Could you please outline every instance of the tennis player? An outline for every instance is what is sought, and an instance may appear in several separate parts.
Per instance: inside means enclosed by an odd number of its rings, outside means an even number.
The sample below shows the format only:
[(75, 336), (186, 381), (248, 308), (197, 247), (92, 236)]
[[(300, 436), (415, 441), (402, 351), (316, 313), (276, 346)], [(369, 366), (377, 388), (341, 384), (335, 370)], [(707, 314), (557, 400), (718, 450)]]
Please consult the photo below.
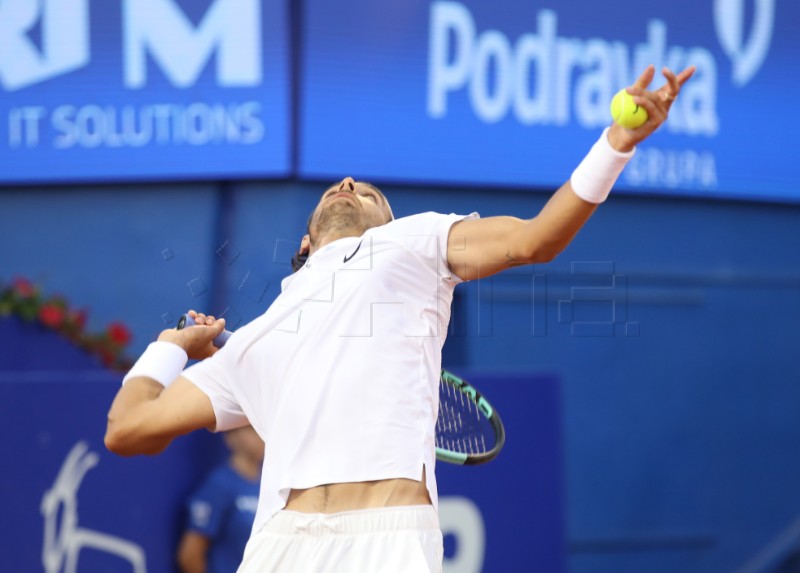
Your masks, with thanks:
[[(302, 270), (283, 280), (281, 293), (265, 313), (238, 330), (219, 352), (210, 342), (225, 328), (224, 320), (191, 311), (198, 326), (163, 331), (128, 373), (109, 413), (106, 446), (122, 455), (159, 453), (176, 437), (202, 427), (221, 432), (251, 423), (266, 444), (259, 502), (253, 529), (238, 573), (276, 571), (441, 572), (443, 548), (437, 513), (434, 442), (442, 345), (445, 339), (454, 287), (460, 282), (488, 276), (515, 266), (550, 261), (563, 250), (607, 195), (637, 146), (663, 123), (677, 94), (695, 70), (689, 67), (677, 75), (664, 68), (665, 86), (649, 92), (655, 71), (651, 65), (628, 90), (649, 115), (647, 123), (630, 131), (615, 124), (606, 130), (568, 180), (533, 219), (426, 213), (394, 220), (387, 198), (374, 187), (348, 177), (324, 192), (311, 217), (306, 245), (310, 254)], [(185, 370), (188, 357), (202, 360)]]

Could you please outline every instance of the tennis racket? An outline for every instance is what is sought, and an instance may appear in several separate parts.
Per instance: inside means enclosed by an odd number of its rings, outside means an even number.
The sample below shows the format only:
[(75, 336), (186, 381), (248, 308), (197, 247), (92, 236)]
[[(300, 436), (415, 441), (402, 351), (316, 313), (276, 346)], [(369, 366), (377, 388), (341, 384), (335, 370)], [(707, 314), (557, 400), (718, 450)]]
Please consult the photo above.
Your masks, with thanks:
[(465, 380), (445, 370), (441, 371), (439, 389), (439, 410), (436, 426), (436, 455), (438, 460), (459, 465), (474, 465), (486, 463), (496, 458), (505, 443), (505, 430), (499, 415), (484, 396)]
[[(435, 448), (437, 460), (458, 465), (473, 465), (482, 464), (494, 459), (502, 449), (505, 441), (505, 430), (499, 415), (484, 396), (465, 380), (445, 370), (441, 371), (439, 386), (439, 409), (436, 425)], [(190, 315), (184, 313), (179, 320), (176, 328), (181, 329), (196, 324)], [(232, 333), (225, 330), (213, 340), (213, 345), (220, 348), (225, 344)]]

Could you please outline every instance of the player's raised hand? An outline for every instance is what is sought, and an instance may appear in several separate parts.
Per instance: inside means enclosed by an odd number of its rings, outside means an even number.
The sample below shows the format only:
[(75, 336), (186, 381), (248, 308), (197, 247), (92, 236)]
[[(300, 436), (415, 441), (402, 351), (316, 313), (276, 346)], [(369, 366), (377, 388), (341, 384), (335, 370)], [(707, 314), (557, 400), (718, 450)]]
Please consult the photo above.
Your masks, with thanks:
[(218, 318), (191, 310), (187, 313), (194, 319), (195, 325), (180, 329), (169, 329), (162, 331), (158, 338), (159, 341), (165, 341), (174, 343), (184, 349), (190, 359), (206, 359), (219, 350), (213, 344), (213, 340), (225, 329), (225, 318)]
[(618, 150), (624, 152), (630, 150), (648, 137), (666, 121), (671, 107), (673, 103), (679, 95), (682, 87), (694, 73), (696, 69), (693, 65), (686, 68), (677, 75), (666, 67), (662, 69), (662, 73), (667, 82), (658, 89), (653, 91), (647, 90), (655, 76), (655, 67), (650, 64), (627, 91), (633, 98), (633, 102), (647, 111), (649, 117), (641, 126), (631, 129), (624, 128), (614, 122), (609, 131), (608, 138), (611, 145)]

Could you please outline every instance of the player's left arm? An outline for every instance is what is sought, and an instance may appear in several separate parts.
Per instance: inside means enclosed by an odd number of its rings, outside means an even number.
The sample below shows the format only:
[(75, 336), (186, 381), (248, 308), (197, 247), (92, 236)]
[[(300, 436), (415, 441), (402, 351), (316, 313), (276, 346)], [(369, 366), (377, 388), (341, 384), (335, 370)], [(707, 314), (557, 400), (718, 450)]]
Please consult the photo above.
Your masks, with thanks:
[[(600, 204), (585, 199), (575, 190), (572, 179), (562, 185), (534, 218), (526, 220), (507, 216), (463, 220), (453, 225), (448, 238), (447, 257), (450, 270), (464, 280), (472, 280), (492, 275), (512, 267), (551, 261), (568, 245)], [(628, 90), (636, 104), (648, 111), (649, 119), (636, 129), (625, 129), (613, 122), (607, 133), (609, 154), (627, 154), (648, 137), (666, 120), (671, 106), (682, 86), (694, 73), (695, 67), (689, 67), (676, 75), (665, 67), (663, 73), (667, 83), (656, 91), (647, 90), (655, 75), (655, 67), (649, 66)]]

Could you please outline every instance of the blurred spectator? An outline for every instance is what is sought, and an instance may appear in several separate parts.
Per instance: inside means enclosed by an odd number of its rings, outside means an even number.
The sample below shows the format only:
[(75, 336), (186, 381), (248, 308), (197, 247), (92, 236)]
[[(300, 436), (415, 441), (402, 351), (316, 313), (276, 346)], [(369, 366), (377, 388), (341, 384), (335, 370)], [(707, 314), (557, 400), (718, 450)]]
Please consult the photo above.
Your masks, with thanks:
[(213, 471), (188, 501), (188, 524), (179, 546), (177, 558), (182, 573), (235, 573), (241, 561), (246, 543), (249, 538), (258, 502), (260, 473), (264, 455), (264, 443), (252, 427), (248, 426), (225, 433), (225, 441), (232, 454), (227, 462)]

